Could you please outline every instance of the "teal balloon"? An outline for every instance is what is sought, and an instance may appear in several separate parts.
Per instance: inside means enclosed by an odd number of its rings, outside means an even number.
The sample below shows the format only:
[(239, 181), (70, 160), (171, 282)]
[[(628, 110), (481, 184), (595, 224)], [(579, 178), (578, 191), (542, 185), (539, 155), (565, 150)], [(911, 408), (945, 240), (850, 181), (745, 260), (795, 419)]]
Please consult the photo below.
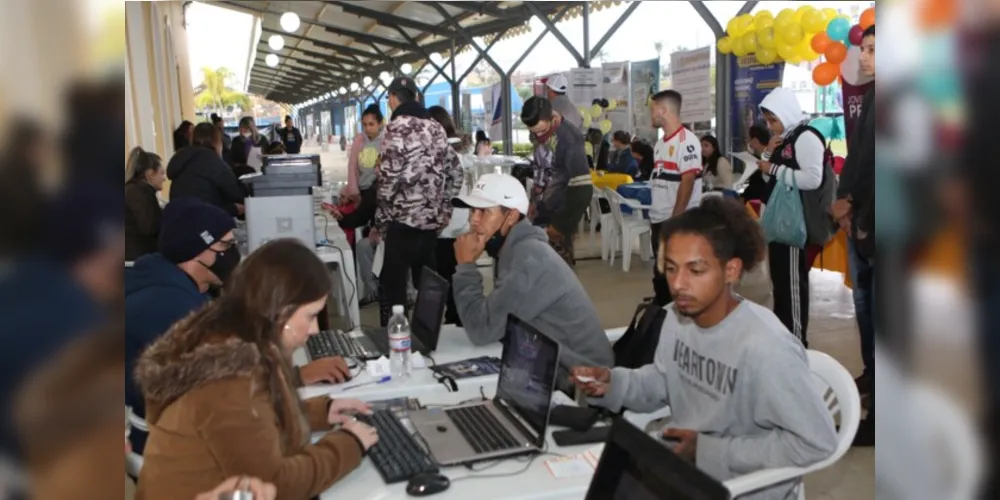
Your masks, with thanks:
[(849, 19), (842, 17), (837, 17), (829, 22), (827, 29), (827, 34), (831, 40), (845, 42), (849, 42), (849, 36), (851, 25)]

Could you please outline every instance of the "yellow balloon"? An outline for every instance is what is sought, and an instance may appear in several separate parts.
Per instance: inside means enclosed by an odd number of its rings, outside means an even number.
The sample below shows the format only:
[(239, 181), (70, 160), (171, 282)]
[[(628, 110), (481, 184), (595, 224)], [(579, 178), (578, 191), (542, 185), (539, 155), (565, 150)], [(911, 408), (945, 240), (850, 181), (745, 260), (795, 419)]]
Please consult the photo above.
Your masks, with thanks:
[(758, 12), (754, 15), (755, 22), (759, 22), (763, 19), (774, 19), (773, 13), (767, 10), (763, 10)]
[(766, 28), (771, 28), (775, 25), (775, 20), (770, 17), (760, 19), (756, 19), (755, 24), (756, 29), (758, 30)]
[(791, 64), (799, 64), (803, 62), (802, 58), (797, 54), (796, 54), (791, 58), (786, 61)]
[(593, 156), (593, 145), (589, 142), (585, 142), (585, 154), (588, 156)]
[(590, 111), (592, 118), (595, 118), (599, 116), (603, 113), (603, 109), (598, 105), (596, 104), (591, 107)]
[(588, 117), (589, 115), (590, 109), (588, 108), (583, 107), (579, 107), (578, 110), (580, 113), (581, 117)]
[(606, 107), (607, 111), (609, 111), (617, 109), (617, 100), (615, 99), (611, 99), (607, 108)]
[(836, 18), (839, 14), (836, 9), (830, 7), (822, 9), (821, 13), (825, 16), (824, 17), (827, 22)]
[(592, 123), (592, 118), (589, 114), (585, 114), (581, 117), (583, 118), (582, 123), (583, 129), (589, 129)]
[(805, 36), (804, 30), (798, 25), (791, 25), (775, 31), (777, 35), (785, 42), (791, 45), (795, 45), (801, 42)]
[(796, 13), (791, 9), (786, 8), (781, 10), (775, 18), (774, 28), (779, 29), (783, 26), (791, 25), (795, 23), (794, 17)]
[(796, 53), (795, 46), (785, 43), (779, 43), (776, 48), (777, 53), (780, 57), (782, 59), (786, 61), (790, 60)]
[(818, 11), (814, 9), (805, 13), (802, 18), (801, 26), (807, 34), (815, 34), (824, 31), (828, 22), (822, 12)]
[(819, 58), (819, 54), (812, 49), (811, 42), (811, 38), (806, 38), (797, 46), (795, 51), (797, 55), (801, 57), (805, 61), (813, 61)]
[(729, 54), (733, 52), (733, 41), (731, 37), (727, 36), (720, 39), (717, 44), (718, 51), (724, 54)]
[(772, 48), (761, 48), (757, 51), (756, 55), (758, 62), (762, 64), (770, 64), (774, 63), (778, 59), (778, 55), (776, 50)]
[(608, 134), (611, 130), (613, 126), (612, 122), (609, 120), (602, 120), (599, 125), (600, 131), (601, 129), (602, 134)]
[(740, 36), (738, 22), (738, 18), (734, 17), (727, 23), (727, 27), (726, 31), (730, 37), (736, 37)]
[(801, 23), (803, 18), (808, 12), (812, 11), (816, 11), (816, 9), (809, 5), (805, 5), (798, 8), (795, 12), (795, 18), (796, 22)]
[(773, 28), (768, 27), (764, 28), (760, 28), (756, 31), (757, 43), (762, 48), (775, 49), (777, 42)]
[(749, 32), (741, 37), (741, 44), (743, 51), (748, 54), (756, 52), (759, 48), (756, 34), (753, 32)]
[(737, 18), (738, 20), (738, 29), (740, 30), (741, 36), (749, 32), (753, 29), (753, 16), (749, 14), (743, 14)]

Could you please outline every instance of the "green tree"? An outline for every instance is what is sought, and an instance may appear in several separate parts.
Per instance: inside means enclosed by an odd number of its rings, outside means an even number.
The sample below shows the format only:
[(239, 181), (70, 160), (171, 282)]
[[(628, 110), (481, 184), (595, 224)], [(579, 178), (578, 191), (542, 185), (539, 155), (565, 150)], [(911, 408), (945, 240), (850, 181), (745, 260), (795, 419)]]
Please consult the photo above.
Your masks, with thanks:
[(233, 90), (228, 83), (236, 76), (229, 68), (221, 67), (214, 70), (208, 67), (203, 67), (203, 89), (194, 99), (196, 107), (203, 110), (208, 110), (219, 112), (231, 106), (237, 106), (244, 110), (249, 110), (252, 106), (250, 98), (246, 94)]
[(534, 95), (533, 93), (533, 89), (531, 85), (524, 85), (516, 87), (515, 89), (523, 101), (525, 101)]

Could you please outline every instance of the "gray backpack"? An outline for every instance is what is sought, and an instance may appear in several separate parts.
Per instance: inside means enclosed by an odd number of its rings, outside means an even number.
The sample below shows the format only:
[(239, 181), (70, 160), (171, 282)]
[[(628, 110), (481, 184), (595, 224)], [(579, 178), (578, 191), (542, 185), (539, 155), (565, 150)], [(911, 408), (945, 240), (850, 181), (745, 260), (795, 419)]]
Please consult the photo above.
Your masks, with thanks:
[(829, 209), (835, 200), (836, 196), (838, 181), (833, 169), (834, 161), (834, 156), (822, 133), (813, 127), (807, 125), (800, 127), (790, 142), (794, 144), (798, 136), (808, 131), (814, 132), (825, 146), (823, 162), (823, 178), (819, 188), (811, 191), (800, 191), (806, 225), (807, 238), (806, 243), (810, 245), (826, 245), (833, 237), (839, 229), (838, 224), (829, 213)]

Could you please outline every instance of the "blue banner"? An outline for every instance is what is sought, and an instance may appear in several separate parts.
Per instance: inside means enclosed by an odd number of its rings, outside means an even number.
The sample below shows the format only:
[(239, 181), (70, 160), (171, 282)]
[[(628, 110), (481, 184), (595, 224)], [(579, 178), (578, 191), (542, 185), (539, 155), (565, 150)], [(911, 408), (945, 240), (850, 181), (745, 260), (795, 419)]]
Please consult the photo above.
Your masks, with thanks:
[(730, 112), (730, 119), (732, 135), (730, 152), (742, 152), (746, 150), (746, 144), (750, 127), (755, 124), (765, 124), (759, 109), (760, 102), (772, 90), (782, 85), (783, 74), (785, 63), (781, 62), (765, 65), (759, 63), (754, 55), (739, 57), (730, 55), (726, 56), (729, 60), (731, 71), (732, 106)]

